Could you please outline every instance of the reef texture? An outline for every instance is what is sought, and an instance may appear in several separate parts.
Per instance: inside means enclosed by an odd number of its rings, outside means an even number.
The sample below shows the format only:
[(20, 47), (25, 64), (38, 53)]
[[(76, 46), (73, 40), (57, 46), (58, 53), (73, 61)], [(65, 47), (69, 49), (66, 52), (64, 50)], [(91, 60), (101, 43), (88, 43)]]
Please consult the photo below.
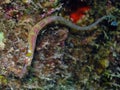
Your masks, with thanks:
[(119, 0), (107, 0), (103, 1), (97, 0), (39, 0), (1, 0), (0, 3), (0, 90), (24, 90), (28, 89), (51, 90), (120, 90), (120, 29), (120, 4)]

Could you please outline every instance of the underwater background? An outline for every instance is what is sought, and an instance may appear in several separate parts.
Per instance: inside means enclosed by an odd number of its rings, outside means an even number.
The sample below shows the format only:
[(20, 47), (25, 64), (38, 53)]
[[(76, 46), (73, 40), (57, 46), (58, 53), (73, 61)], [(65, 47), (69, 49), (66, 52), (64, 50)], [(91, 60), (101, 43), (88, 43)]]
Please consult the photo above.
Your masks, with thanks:
[(0, 90), (120, 90), (120, 0), (0, 0)]

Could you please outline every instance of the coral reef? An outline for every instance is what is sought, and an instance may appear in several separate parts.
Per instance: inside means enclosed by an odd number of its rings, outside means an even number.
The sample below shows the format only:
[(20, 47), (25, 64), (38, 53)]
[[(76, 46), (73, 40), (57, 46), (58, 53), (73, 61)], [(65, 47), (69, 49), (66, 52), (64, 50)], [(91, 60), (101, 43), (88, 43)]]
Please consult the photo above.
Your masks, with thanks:
[(1, 0), (0, 3), (0, 89), (3, 90), (35, 89), (44, 90), (119, 90), (120, 88), (120, 41), (120, 5), (119, 0), (107, 0), (105, 1), (97, 0), (39, 0)]

